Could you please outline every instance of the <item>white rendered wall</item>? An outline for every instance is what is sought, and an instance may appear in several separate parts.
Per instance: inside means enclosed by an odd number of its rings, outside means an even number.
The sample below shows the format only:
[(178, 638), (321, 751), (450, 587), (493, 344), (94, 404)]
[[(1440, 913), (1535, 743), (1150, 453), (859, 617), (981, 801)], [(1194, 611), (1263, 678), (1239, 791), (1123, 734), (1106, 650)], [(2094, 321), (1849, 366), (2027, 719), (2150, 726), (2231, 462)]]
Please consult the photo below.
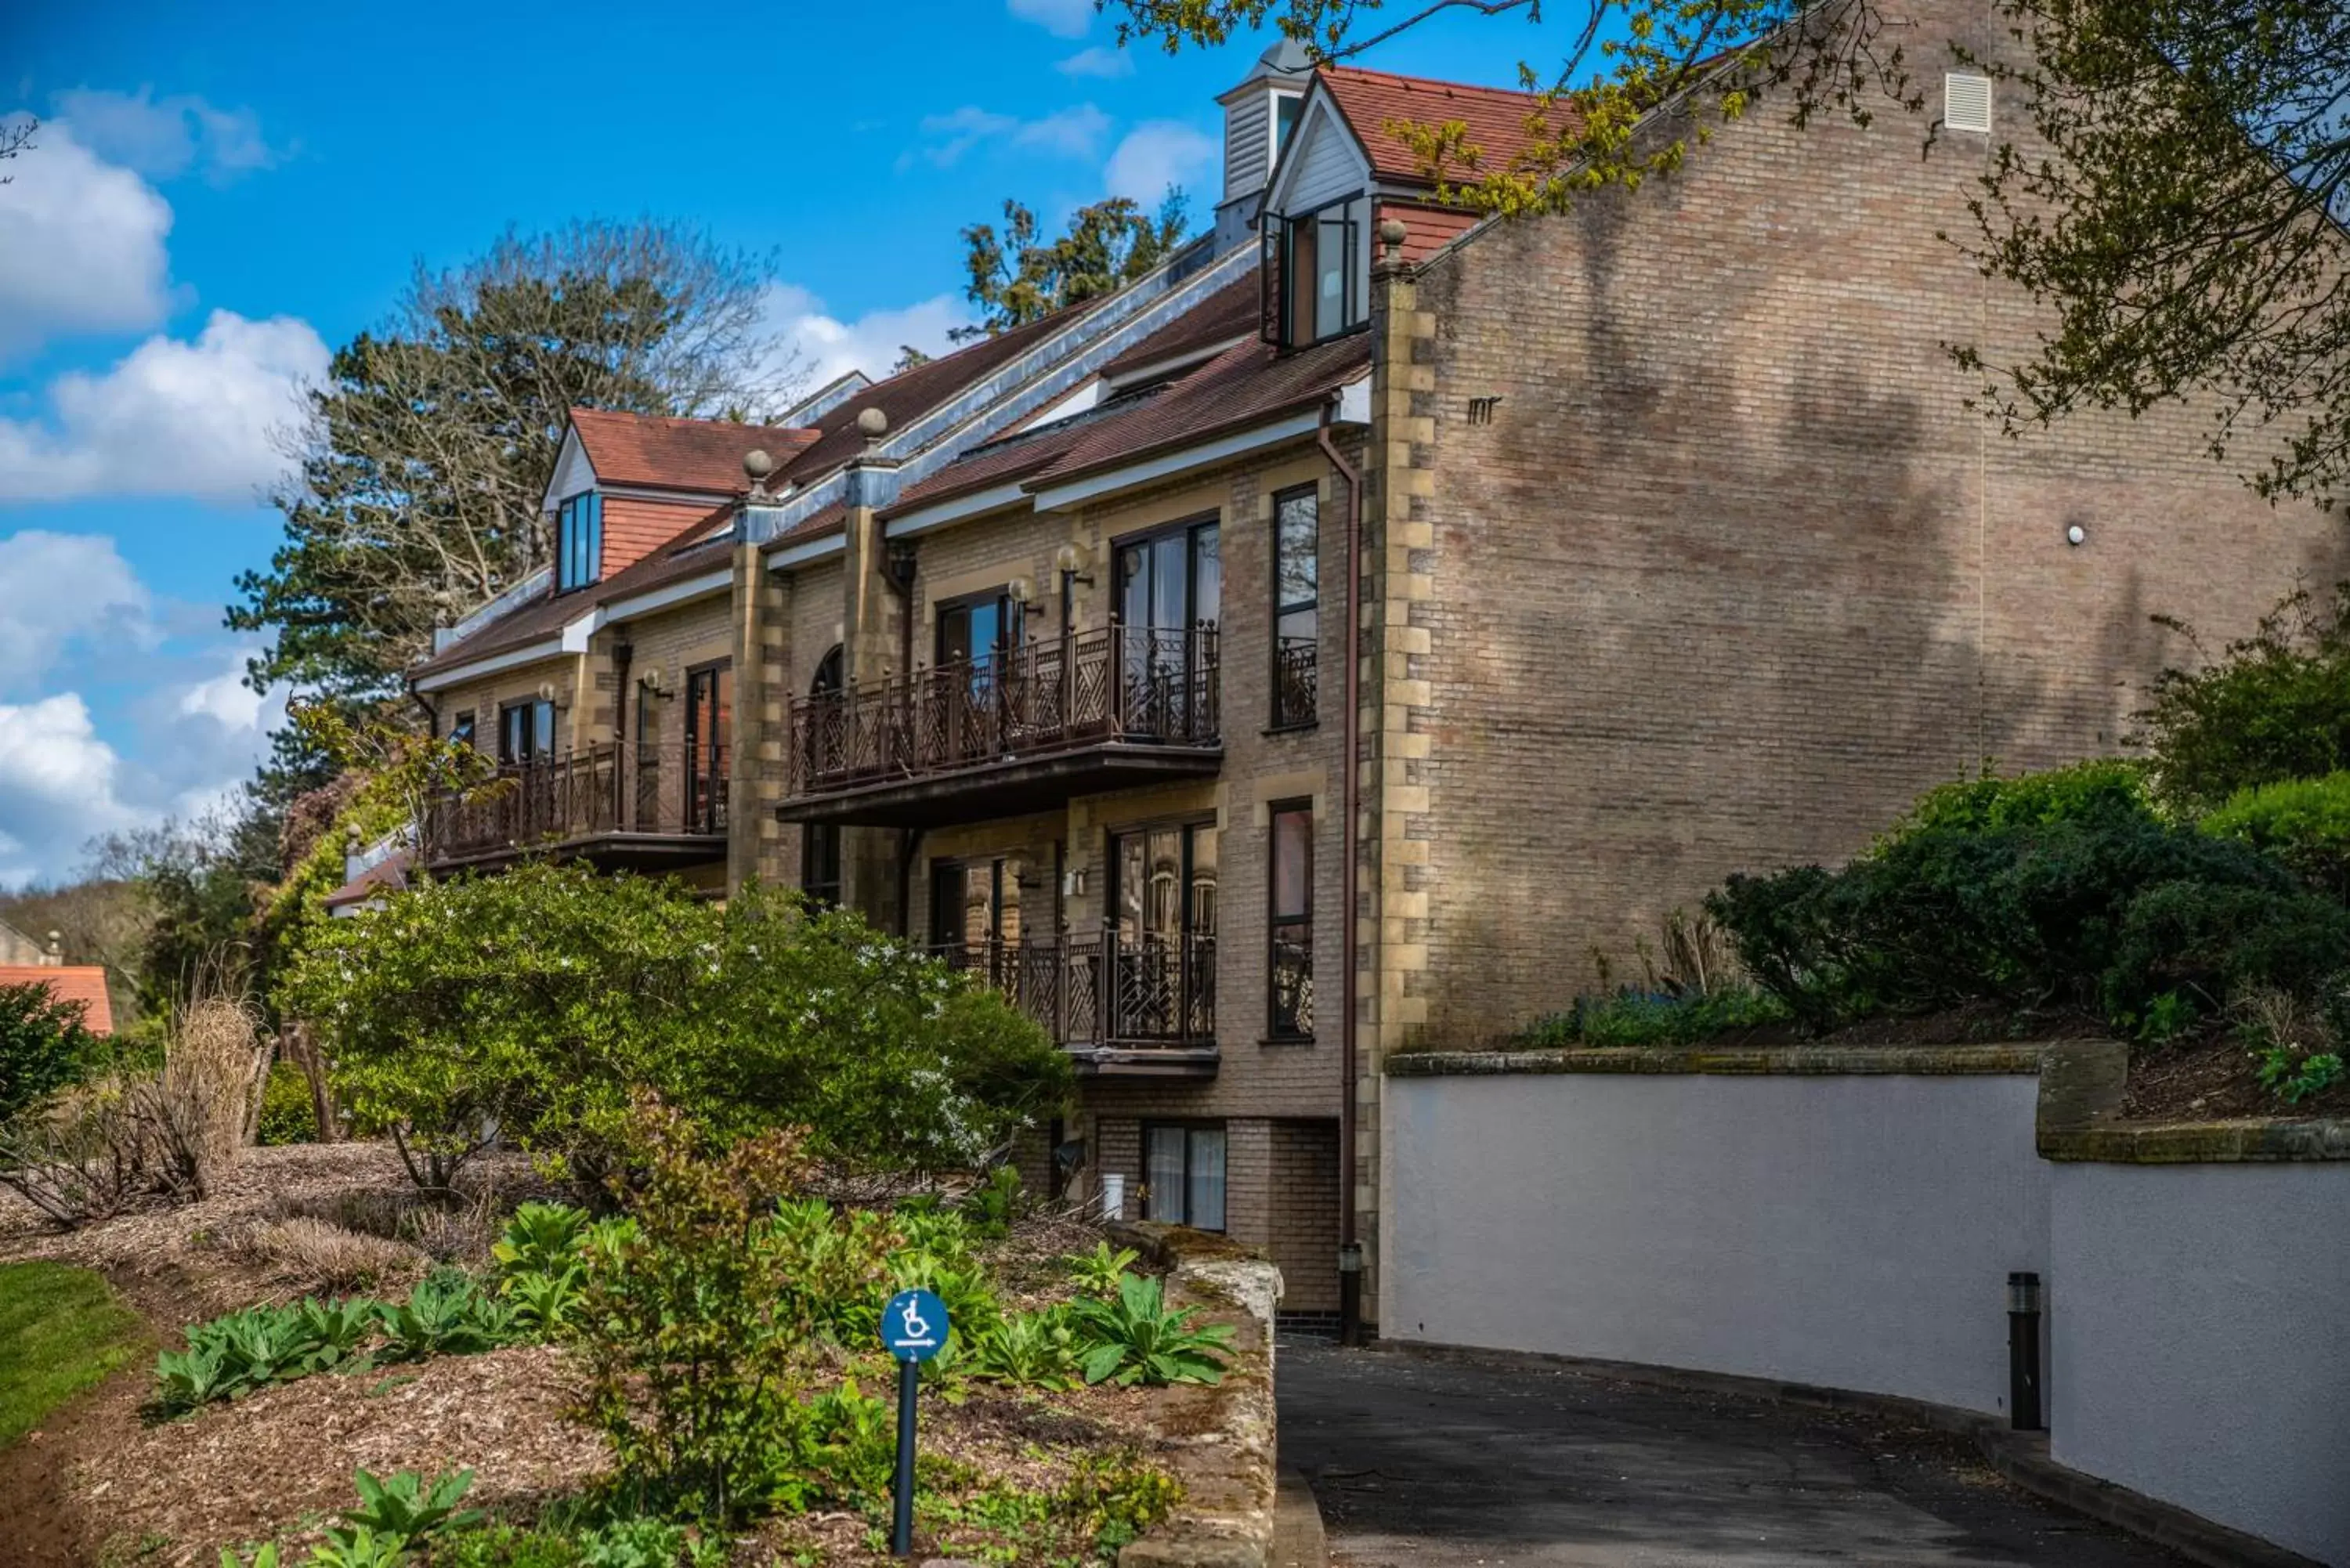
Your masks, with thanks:
[(1701, 1369), (1916, 1398), (1984, 1412), (2004, 1412), (2008, 1373), (2004, 1282), (2010, 1270), (2048, 1271), (2049, 1167), (2033, 1152), (2035, 1076), (1516, 1075), (1386, 1078), (1379, 1329), (1383, 1336)]
[(2052, 1241), (2059, 1265), (2051, 1285), (2053, 1456), (2058, 1462), (2163, 1500), (2330, 1564), (2350, 1565), (2350, 1162), (2166, 1165), (2067, 1164), (2054, 1168)]

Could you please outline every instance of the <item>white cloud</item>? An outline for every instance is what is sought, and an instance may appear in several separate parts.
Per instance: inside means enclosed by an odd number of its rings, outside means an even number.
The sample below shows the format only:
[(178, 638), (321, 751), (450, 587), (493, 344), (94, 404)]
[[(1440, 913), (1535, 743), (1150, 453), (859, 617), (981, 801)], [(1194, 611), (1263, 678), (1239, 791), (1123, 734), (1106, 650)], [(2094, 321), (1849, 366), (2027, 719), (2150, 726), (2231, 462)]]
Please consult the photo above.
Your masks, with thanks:
[(65, 692), (24, 705), (0, 704), (0, 886), (17, 886), (36, 877), (62, 875), (78, 860), (88, 838), (131, 826), (147, 818), (117, 798), (120, 763), (112, 747), (99, 736), (88, 708), (78, 693)]
[(851, 370), (860, 370), (876, 381), (887, 377), (907, 346), (934, 356), (950, 350), (949, 330), (968, 324), (970, 317), (961, 300), (942, 294), (904, 307), (871, 311), (846, 322), (826, 312), (821, 299), (797, 285), (771, 285), (764, 307), (766, 327), (799, 354), (811, 390)]
[(258, 728), (263, 708), (274, 700), (282, 711), (283, 695), (265, 700), (244, 681), (245, 661), (241, 653), (223, 673), (188, 687), (178, 698), (177, 711), (182, 716), (205, 718), (227, 731), (251, 731)]
[(1217, 140), (1181, 121), (1159, 120), (1142, 123), (1122, 138), (1109, 158), (1106, 171), (1106, 182), (1110, 195), (1131, 197), (1147, 207), (1155, 207), (1170, 185), (1197, 194), (1201, 180), (1212, 169), (1221, 152)]
[(1125, 49), (1093, 46), (1057, 62), (1055, 67), (1065, 75), (1075, 77), (1114, 78), (1131, 75), (1135, 68), (1132, 57)]
[(83, 87), (53, 95), (57, 120), (68, 126), (78, 141), (106, 159), (152, 178), (170, 179), (199, 164), (216, 183), (245, 171), (272, 166), (280, 155), (264, 140), (257, 118), (251, 109), (222, 110), (193, 95), (175, 95), (157, 100), (149, 86), (133, 94)]
[(255, 322), (228, 311), (215, 311), (194, 342), (152, 337), (104, 375), (68, 373), (49, 388), (50, 418), (45, 421), (0, 420), (0, 500), (52, 500), (99, 494), (168, 493), (225, 501), (249, 499), (284, 474), (286, 465), (276, 434), (300, 418), (299, 389), (326, 376), (329, 352), (308, 324), (287, 317)]
[(1097, 9), (1095, 0), (1008, 0), (1008, 9), (1015, 17), (1036, 24), (1057, 36), (1073, 38), (1082, 36), (1087, 31)]
[(1029, 121), (968, 104), (945, 114), (927, 116), (920, 122), (922, 133), (932, 141), (900, 159), (901, 169), (917, 155), (941, 168), (951, 168), (973, 149), (987, 141), (1001, 140), (1016, 148), (1080, 158), (1093, 157), (1112, 124), (1110, 117), (1088, 101)]
[(75, 332), (136, 330), (162, 320), (170, 306), (165, 242), (173, 219), (171, 206), (133, 171), (99, 159), (62, 122), (43, 125), (32, 148), (8, 161), (9, 184), (0, 188), (0, 362)]
[(100, 640), (137, 648), (151, 647), (157, 639), (150, 594), (118, 552), (112, 538), (28, 530), (0, 539), (0, 694), (33, 686), (78, 642)]

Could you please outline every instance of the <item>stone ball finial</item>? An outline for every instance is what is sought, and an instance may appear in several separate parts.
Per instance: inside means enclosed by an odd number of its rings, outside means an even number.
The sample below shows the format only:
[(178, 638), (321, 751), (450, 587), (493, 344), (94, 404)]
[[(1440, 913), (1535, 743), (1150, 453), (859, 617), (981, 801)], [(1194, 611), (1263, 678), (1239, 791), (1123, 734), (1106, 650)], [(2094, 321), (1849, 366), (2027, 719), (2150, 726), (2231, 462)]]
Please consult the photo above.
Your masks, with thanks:
[(1399, 250), (1409, 238), (1409, 229), (1402, 221), (1390, 217), (1381, 222), (1378, 228), (1378, 236), (1384, 245), (1390, 251)]
[(754, 485), (763, 482), (775, 472), (775, 465), (774, 458), (764, 449), (754, 448), (744, 453), (742, 459), (742, 466), (746, 475)]
[(856, 421), (858, 431), (869, 439), (877, 439), (886, 433), (889, 427), (888, 417), (884, 411), (877, 407), (868, 407), (858, 412)]

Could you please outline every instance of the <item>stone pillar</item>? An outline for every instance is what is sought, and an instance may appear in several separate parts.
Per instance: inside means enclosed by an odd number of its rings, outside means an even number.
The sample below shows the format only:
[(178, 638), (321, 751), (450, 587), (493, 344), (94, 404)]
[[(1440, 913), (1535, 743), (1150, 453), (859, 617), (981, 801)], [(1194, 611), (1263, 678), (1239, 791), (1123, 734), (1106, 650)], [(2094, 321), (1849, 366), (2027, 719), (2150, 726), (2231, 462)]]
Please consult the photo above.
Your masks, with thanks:
[(788, 738), (789, 661), (785, 587), (767, 570), (759, 545), (743, 542), (734, 548), (730, 604), (733, 625), (734, 713), (729, 763), (730, 800), (726, 888), (730, 898), (747, 886), (786, 873), (779, 853), (787, 832), (775, 815), (785, 784), (784, 747)]
[[(900, 673), (903, 628), (909, 607), (906, 590), (893, 578), (889, 547), (878, 509), (895, 496), (898, 461), (879, 455), (888, 423), (878, 410), (867, 409), (858, 415), (858, 426), (867, 437), (865, 451), (845, 472), (846, 515), (843, 576), (844, 675), (850, 687), (865, 687)], [(883, 930), (897, 930), (907, 915), (900, 898), (905, 835), (897, 828), (853, 827), (842, 831), (843, 901)]]

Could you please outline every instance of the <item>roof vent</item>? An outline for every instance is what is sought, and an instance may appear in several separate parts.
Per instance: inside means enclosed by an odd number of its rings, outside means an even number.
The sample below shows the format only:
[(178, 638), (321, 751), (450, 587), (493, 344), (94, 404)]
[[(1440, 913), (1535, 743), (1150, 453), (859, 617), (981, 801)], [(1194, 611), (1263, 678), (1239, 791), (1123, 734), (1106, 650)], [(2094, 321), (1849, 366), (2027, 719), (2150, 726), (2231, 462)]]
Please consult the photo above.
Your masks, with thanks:
[(1966, 72), (1946, 73), (1944, 125), (1950, 130), (1986, 134), (1991, 131), (1991, 81), (1987, 76)]

